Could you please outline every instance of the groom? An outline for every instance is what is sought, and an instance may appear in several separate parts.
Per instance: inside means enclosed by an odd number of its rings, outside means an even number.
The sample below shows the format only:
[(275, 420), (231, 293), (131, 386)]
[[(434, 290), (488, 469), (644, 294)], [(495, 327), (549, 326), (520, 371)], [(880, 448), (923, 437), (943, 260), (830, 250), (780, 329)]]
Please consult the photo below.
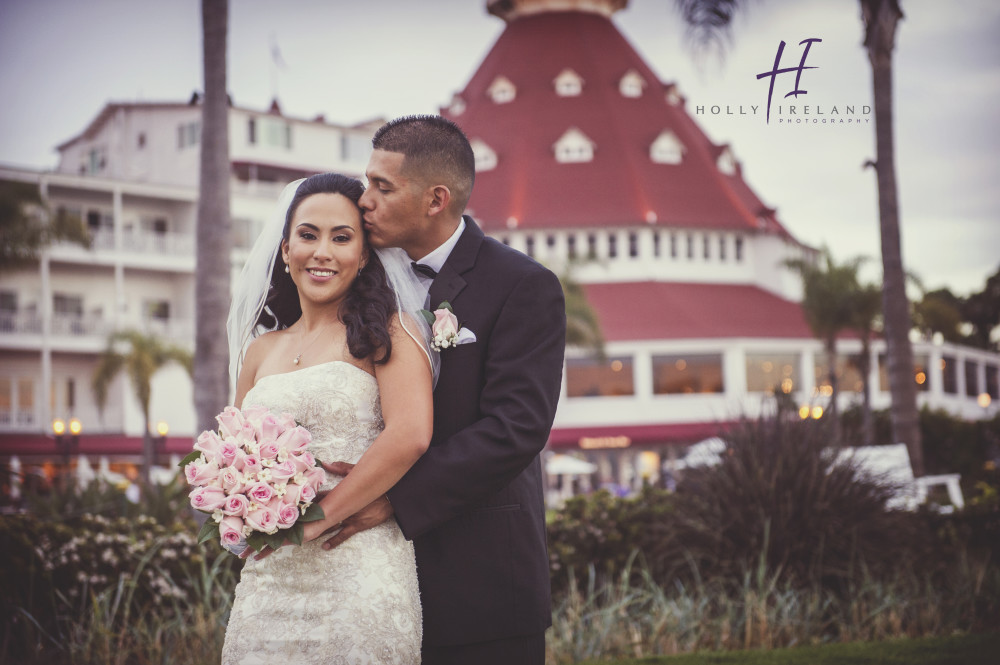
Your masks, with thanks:
[(475, 341), (440, 350), (441, 370), (434, 394), (434, 431), (429, 450), (387, 495), (346, 521), (343, 530), (323, 546), (328, 548), (393, 516), (415, 547), (423, 613), (423, 664), (544, 664), (545, 630), (551, 623), (550, 586), (539, 453), (548, 439), (560, 389), (565, 340), (565, 314), (562, 289), (555, 275), (528, 257), (486, 236), (470, 216), (462, 216), (474, 185), (474, 155), (466, 137), (455, 124), (439, 116), (410, 116), (390, 121), (376, 132), (367, 172), (369, 187), (360, 200), (369, 241), (376, 247), (402, 247), (429, 290), (429, 310), (450, 302), (461, 326), (474, 333)]

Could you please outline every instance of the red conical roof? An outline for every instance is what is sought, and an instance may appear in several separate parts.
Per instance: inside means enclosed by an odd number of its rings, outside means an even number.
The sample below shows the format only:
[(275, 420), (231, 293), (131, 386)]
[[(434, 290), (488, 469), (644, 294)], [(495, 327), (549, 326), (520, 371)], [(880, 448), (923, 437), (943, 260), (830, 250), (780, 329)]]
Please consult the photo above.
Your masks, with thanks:
[[(442, 114), (458, 123), (473, 142), (482, 141), (497, 154), (496, 167), (478, 172), (469, 210), (488, 231), (516, 226), (521, 229), (624, 226), (654, 223), (663, 226), (786, 233), (769, 210), (741, 179), (739, 165), (727, 175), (717, 165), (727, 147), (713, 144), (688, 114), (673, 84), (663, 84), (605, 15), (582, 11), (556, 11), (513, 17), (465, 88)], [(593, 159), (580, 163), (559, 163), (553, 146), (574, 127), (593, 143)], [(671, 132), (684, 147), (680, 164), (656, 163), (650, 156), (651, 144), (665, 132)], [(559, 96), (554, 80), (568, 69), (583, 79), (580, 95)], [(490, 95), (491, 86), (503, 77), (514, 86), (514, 99), (500, 104)], [(641, 95), (629, 98), (620, 89), (621, 79), (631, 72), (642, 78)]]

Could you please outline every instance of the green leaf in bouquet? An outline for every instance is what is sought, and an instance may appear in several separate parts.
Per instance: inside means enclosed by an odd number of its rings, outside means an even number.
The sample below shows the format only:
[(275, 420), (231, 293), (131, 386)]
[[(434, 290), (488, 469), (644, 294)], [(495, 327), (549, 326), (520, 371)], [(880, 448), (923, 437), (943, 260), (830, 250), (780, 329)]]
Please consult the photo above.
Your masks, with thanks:
[(197, 460), (202, 456), (202, 452), (198, 450), (194, 450), (187, 455), (179, 462), (178, 466), (183, 469), (188, 464)]
[(214, 537), (214, 538), (218, 539), (219, 535), (219, 525), (213, 518), (209, 517), (200, 529), (197, 539), (197, 543), (200, 544)]
[(325, 518), (325, 514), (318, 502), (314, 502), (307, 508), (305, 513), (299, 518), (296, 524), (303, 524), (307, 522), (318, 521)]
[(304, 525), (300, 522), (296, 522), (292, 527), (286, 530), (288, 540), (297, 545), (302, 545), (304, 532)]
[(453, 314), (454, 312), (452, 305), (447, 301), (443, 301), (438, 307), (438, 309), (445, 309)]
[(247, 538), (247, 544), (257, 552), (261, 552), (268, 544), (267, 539), (267, 535), (257, 531), (253, 531)]
[(436, 318), (434, 314), (430, 311), (425, 309), (418, 310), (430, 327), (435, 323)]
[(280, 529), (273, 534), (266, 534), (267, 543), (271, 549), (276, 551), (283, 546), (285, 539), (285, 535), (284, 531)]

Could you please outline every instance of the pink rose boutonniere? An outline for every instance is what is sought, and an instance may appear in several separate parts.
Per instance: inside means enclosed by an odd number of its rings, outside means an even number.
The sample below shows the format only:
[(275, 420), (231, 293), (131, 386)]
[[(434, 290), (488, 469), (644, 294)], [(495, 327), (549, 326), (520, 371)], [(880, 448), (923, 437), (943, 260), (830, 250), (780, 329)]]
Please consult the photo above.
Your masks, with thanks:
[(476, 336), (472, 331), (460, 325), (450, 302), (444, 301), (433, 312), (426, 310), (419, 310), (431, 328), (431, 337), (430, 344), (433, 349), (439, 352), (443, 349), (476, 341)]

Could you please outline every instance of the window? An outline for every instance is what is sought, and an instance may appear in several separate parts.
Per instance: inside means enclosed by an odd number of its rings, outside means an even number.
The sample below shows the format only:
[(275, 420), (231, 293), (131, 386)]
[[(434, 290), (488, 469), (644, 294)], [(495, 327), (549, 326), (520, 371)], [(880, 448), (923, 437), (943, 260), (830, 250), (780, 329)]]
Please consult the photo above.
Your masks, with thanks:
[(7, 313), (12, 314), (17, 312), (17, 293), (10, 291), (0, 291), (0, 313)]
[(720, 236), (718, 245), (719, 249), (719, 257), (720, 261), (725, 261), (727, 258), (727, 240), (726, 236)]
[(548, 234), (546, 237), (546, 245), (550, 252), (555, 249), (556, 243), (556, 236), (552, 234)]
[(587, 235), (587, 247), (588, 245), (587, 257), (592, 260), (597, 258), (598, 254), (597, 249), (597, 238), (596, 234), (591, 233)]
[(141, 150), (145, 147), (147, 139), (145, 132), (140, 132), (137, 136), (137, 148)]
[(720, 393), (724, 392), (724, 385), (721, 354), (672, 354), (653, 356), (653, 386), (654, 394), (675, 394)]
[(35, 383), (33, 378), (27, 377), (22, 377), (17, 380), (17, 407), (16, 420), (18, 424), (31, 424), (34, 420), (35, 398)]
[(553, 146), (557, 161), (561, 163), (581, 163), (593, 161), (595, 143), (579, 130), (575, 128), (569, 128)]
[(143, 305), (143, 312), (144, 318), (153, 320), (164, 321), (168, 321), (170, 317), (170, 308), (169, 301), (161, 300), (146, 300)]
[(689, 260), (694, 260), (694, 234), (688, 233), (686, 240), (686, 255)]
[(178, 126), (178, 148), (181, 149), (200, 144), (200, 122), (194, 121), (195, 122), (184, 123)]
[(55, 293), (53, 296), (53, 310), (56, 315), (72, 316), (81, 317), (83, 313), (83, 301), (81, 296), (69, 295), (65, 294)]
[(964, 361), (965, 387), (965, 392), (967, 396), (974, 397), (978, 396), (980, 392), (978, 382), (978, 368), (976, 362), (969, 360)]
[(533, 235), (528, 235), (525, 240), (526, 244), (526, 254), (530, 257), (534, 258), (535, 254), (535, 240)]
[(475, 167), (476, 172), (482, 172), (491, 170), (496, 168), (498, 162), (496, 152), (480, 139), (473, 139), (470, 143), (474, 153)]
[(948, 394), (957, 394), (957, 363), (954, 356), (942, 356), (941, 367), (943, 391)]
[(12, 383), (10, 379), (6, 377), (0, 377), (0, 424), (5, 425), (10, 425), (13, 421), (13, 394)]
[(634, 394), (632, 358), (625, 356), (609, 358), (603, 362), (592, 358), (567, 359), (566, 375), (567, 379), (567, 396), (573, 397), (625, 396)]
[(779, 393), (788, 394), (801, 387), (800, 375), (801, 355), (796, 353), (777, 353), (760, 352), (756, 353), (747, 353), (745, 357), (746, 362), (747, 392), (757, 392), (770, 394)]
[(742, 237), (738, 236), (735, 240), (735, 260), (742, 263), (744, 254), (744, 241)]
[(703, 258), (706, 260), (710, 259), (710, 238), (708, 234), (704, 234), (703, 239)]
[(668, 130), (664, 130), (650, 146), (650, 158), (654, 163), (667, 164), (680, 164), (683, 160), (684, 146), (672, 131)]
[(75, 410), (75, 380), (72, 378), (68, 378), (66, 384), (66, 406), (69, 413), (73, 413)]
[(104, 170), (106, 163), (105, 151), (103, 147), (94, 147), (96, 148), (91, 148), (87, 154), (87, 158), (85, 166), (82, 170), (90, 174), (94, 174)]
[(620, 80), (619, 85), (620, 92), (624, 97), (631, 98), (637, 98), (642, 96), (643, 89), (647, 84), (640, 74), (633, 69), (628, 71)]
[(1000, 367), (987, 364), (985, 370), (986, 388), (985, 392), (993, 399), (1000, 399)]
[(487, 90), (487, 94), (495, 104), (502, 104), (512, 102), (516, 96), (516, 88), (510, 80), (503, 76), (497, 76)]
[(736, 174), (737, 166), (737, 162), (731, 149), (727, 146), (725, 146), (719, 155), (717, 161), (717, 167), (719, 171), (725, 175), (732, 176)]
[(555, 78), (554, 83), (555, 89), (558, 96), (563, 97), (577, 96), (581, 94), (582, 90), (583, 80), (578, 74), (571, 69), (565, 69)]
[(676, 259), (678, 255), (678, 249), (677, 236), (675, 233), (670, 233), (670, 257)]
[[(921, 392), (926, 392), (930, 390), (929, 367), (929, 356), (925, 352), (924, 354), (914, 354), (914, 379), (917, 386), (917, 390)], [(888, 392), (890, 389), (888, 371), (887, 357), (884, 353), (879, 355), (879, 389), (884, 392)], [(950, 392), (954, 393), (956, 389), (953, 382), (952, 388)]]
[(617, 248), (617, 235), (614, 233), (610, 233), (608, 236), (608, 258), (616, 258), (618, 253)]
[(567, 236), (567, 252), (569, 260), (574, 260), (577, 258), (576, 239), (576, 235), (572, 233)]
[[(853, 355), (838, 354), (836, 359), (835, 372), (839, 391), (862, 393), (864, 388), (863, 377), (858, 356)], [(832, 394), (832, 388), (829, 377), (829, 356), (825, 353), (817, 353), (814, 357), (814, 368), (815, 386), (822, 395), (828, 396)]]
[(634, 232), (630, 232), (628, 237), (629, 239), (629, 254), (630, 258), (638, 258), (639, 254), (639, 250), (638, 235)]
[(659, 231), (656, 231), (653, 235), (653, 251), (654, 257), (660, 257), (661, 253), (661, 235)]

